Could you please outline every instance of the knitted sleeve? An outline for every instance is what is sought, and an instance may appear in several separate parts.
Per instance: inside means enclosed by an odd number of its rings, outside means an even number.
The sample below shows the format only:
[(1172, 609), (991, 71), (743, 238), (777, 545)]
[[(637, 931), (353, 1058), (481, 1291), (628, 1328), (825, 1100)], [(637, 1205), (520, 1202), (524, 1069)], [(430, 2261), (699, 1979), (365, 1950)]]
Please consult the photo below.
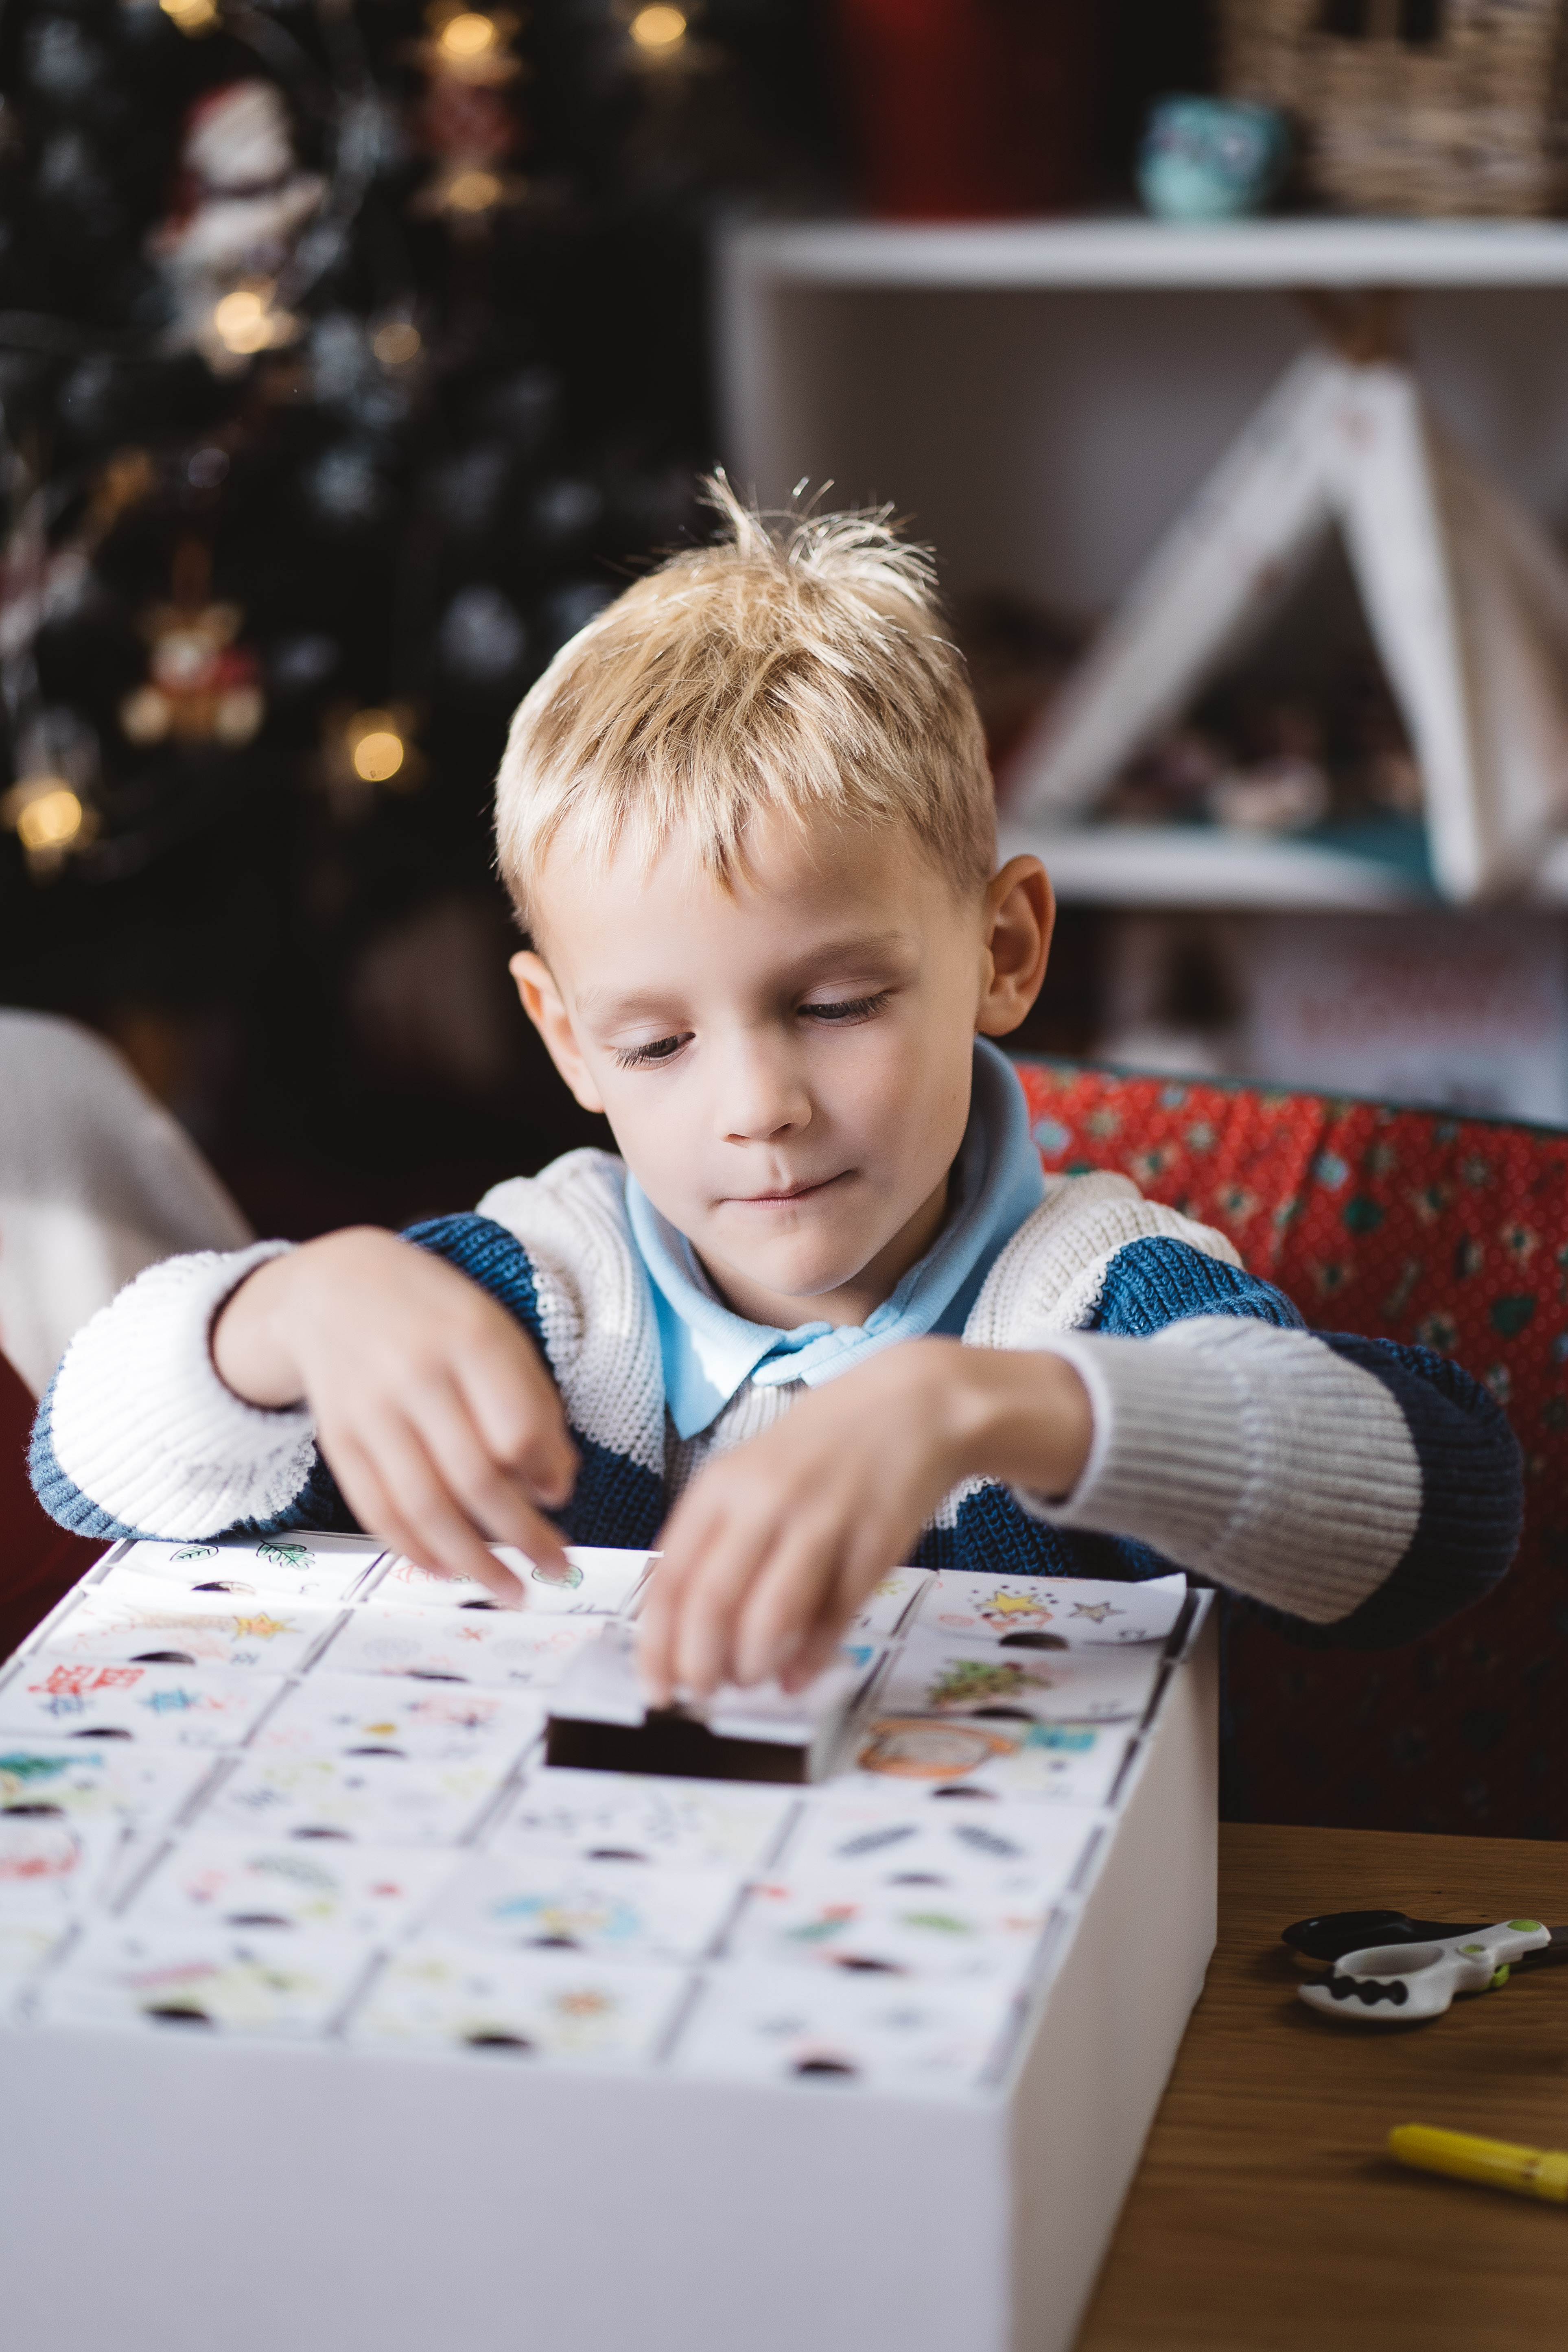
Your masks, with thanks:
[[(168, 1259), (138, 1277), (74, 1338), (40, 1406), (30, 1448), (33, 1483), (46, 1509), (63, 1525), (92, 1537), (140, 1536), (179, 1541), (306, 1527), (353, 1531), (357, 1525), (316, 1444), (313, 1420), (304, 1406), (272, 1412), (246, 1403), (221, 1381), (211, 1360), (210, 1329), (218, 1310), (248, 1272), (289, 1245), (271, 1242), (245, 1251)], [(563, 1187), (531, 1179), (499, 1190), (487, 1202), (515, 1215), (458, 1214), (412, 1227), (404, 1238), (445, 1258), (496, 1297), (542, 1349), (558, 1382), (583, 1463), (572, 1501), (558, 1517), (569, 1541), (638, 1547), (650, 1543), (662, 1517), (662, 1432), (655, 1369), (650, 1396), (625, 1380), (619, 1408), (605, 1355), (619, 1349), (637, 1365), (653, 1343), (637, 1328), (637, 1299), (598, 1273), (610, 1311), (594, 1319), (582, 1314), (583, 1225), (600, 1227), (601, 1254), (616, 1272), (612, 1184), (588, 1165), (571, 1169)], [(531, 1216), (542, 1236), (537, 1251), (524, 1244), (511, 1225)], [(605, 1161), (605, 1154), (575, 1154), (574, 1161)]]
[(1131, 1538), (1216, 1583), (1260, 1601), (1319, 1640), (1373, 1649), (1410, 1640), (1482, 1596), (1506, 1570), (1520, 1540), (1522, 1486), (1519, 1445), (1492, 1397), (1459, 1368), (1422, 1349), (1355, 1337), (1309, 1333), (1294, 1306), (1273, 1286), (1173, 1235), (1141, 1237), (1107, 1256), (1081, 1328), (1025, 1335), (1026, 1315), (1016, 1316), (1013, 1345), (1042, 1344), (1071, 1360), (1090, 1392), (1096, 1425), (1090, 1457), (1074, 1492), (1061, 1502), (1020, 1494), (1018, 1501), (1054, 1527)]
[(244, 1402), (222, 1382), (212, 1361), (208, 1335), (217, 1312), (246, 1276), (289, 1245), (265, 1243), (232, 1253), (202, 1253), (163, 1260), (138, 1276), (74, 1336), (40, 1404), (31, 1441), (30, 1466), (36, 1491), (50, 1516), (79, 1534), (105, 1539), (132, 1535), (174, 1540), (204, 1538), (246, 1520), (277, 1521), (305, 1487), (316, 1461), (312, 1425), (304, 1408), (269, 1412)]

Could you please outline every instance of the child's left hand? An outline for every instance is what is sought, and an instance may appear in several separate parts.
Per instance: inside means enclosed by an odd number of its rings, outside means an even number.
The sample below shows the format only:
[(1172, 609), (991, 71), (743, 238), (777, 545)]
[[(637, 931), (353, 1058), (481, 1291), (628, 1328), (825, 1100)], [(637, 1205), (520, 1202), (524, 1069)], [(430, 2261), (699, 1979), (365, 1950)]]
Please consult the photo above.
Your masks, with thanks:
[(920, 1530), (951, 1486), (972, 1475), (994, 1476), (1052, 1496), (1070, 1493), (1087, 1460), (1093, 1426), (1088, 1393), (1072, 1366), (1051, 1353), (982, 1349), (949, 1339), (904, 1342), (802, 1398), (772, 1428), (708, 1465), (679, 1501), (662, 1535), (663, 1555), (640, 1621), (639, 1665), (652, 1701), (667, 1705), (678, 1687), (703, 1696), (725, 1680), (747, 1685), (773, 1675), (797, 1690), (829, 1663), (847, 1624), (880, 1576), (906, 1559)]

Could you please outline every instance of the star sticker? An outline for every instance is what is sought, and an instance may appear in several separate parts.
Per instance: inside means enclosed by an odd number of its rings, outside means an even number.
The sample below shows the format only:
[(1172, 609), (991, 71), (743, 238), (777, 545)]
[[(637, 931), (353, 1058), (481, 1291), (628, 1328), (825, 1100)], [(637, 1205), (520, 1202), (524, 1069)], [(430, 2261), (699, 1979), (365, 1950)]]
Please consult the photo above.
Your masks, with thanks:
[(1126, 1613), (1107, 1601), (1094, 1604), (1073, 1603), (1072, 1614), (1102, 1624), (1109, 1616)]

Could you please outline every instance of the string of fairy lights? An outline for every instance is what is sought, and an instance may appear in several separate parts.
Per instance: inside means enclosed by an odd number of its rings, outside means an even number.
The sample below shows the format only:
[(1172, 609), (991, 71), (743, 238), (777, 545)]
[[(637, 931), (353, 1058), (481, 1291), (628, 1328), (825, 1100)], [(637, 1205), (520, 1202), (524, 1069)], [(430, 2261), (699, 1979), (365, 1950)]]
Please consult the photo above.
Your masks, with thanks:
[[(349, 5), (314, 0), (315, 54), (247, 0), (156, 0), (176, 33), (197, 44), (223, 32), (250, 48), (260, 69), (255, 80), (222, 84), (192, 110), (181, 155), (170, 166), (186, 192), (157, 237), (173, 316), (156, 334), (100, 333), (65, 319), (0, 312), (0, 353), (17, 349), (113, 362), (187, 352), (243, 394), (272, 370), (292, 370), (290, 397), (309, 393), (313, 355), (311, 299), (345, 252), (389, 144), (387, 112)], [(11, 424), (0, 398), (0, 491), (8, 519), (0, 554), (0, 689), (14, 779), (0, 799), (0, 823), (16, 834), (32, 877), (45, 883), (76, 861), (92, 877), (112, 877), (145, 853), (115, 802), (113, 743), (78, 712), (45, 702), (37, 652), (40, 630), (83, 590), (100, 544), (132, 506), (175, 486), (205, 513), (179, 540), (167, 596), (142, 615), (147, 675), (119, 699), (113, 730), (131, 751), (199, 744), (221, 755), (250, 745), (267, 719), (268, 689), (239, 606), (211, 593), (210, 516), (231, 465), (235, 432), (205, 430), (194, 446), (134, 446), (58, 469)], [(515, 99), (529, 69), (513, 47), (521, 19), (512, 11), (434, 0), (406, 56), (420, 76), (416, 142), (429, 163), (408, 210), (467, 242), (531, 193), (513, 160), (521, 142)], [(413, 703), (331, 708), (315, 765), (333, 815), (352, 820), (381, 792), (415, 792), (427, 773)], [(674, 77), (706, 69), (691, 9), (611, 3), (627, 71)], [(390, 386), (415, 383), (429, 358), (413, 288), (383, 302), (363, 322), (368, 362)], [(289, 106), (307, 107), (318, 127), (321, 168), (306, 170), (294, 154)]]

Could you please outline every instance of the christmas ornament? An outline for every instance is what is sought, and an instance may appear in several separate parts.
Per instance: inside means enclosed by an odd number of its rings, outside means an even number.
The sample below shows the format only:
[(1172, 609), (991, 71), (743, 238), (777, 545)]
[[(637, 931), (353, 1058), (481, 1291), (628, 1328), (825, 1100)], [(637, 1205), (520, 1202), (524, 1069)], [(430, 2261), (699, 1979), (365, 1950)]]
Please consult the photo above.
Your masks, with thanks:
[(170, 738), (187, 742), (215, 741), (235, 747), (249, 742), (260, 727), (266, 709), (256, 654), (236, 643), (243, 615), (237, 604), (205, 601), (210, 568), (206, 548), (190, 539), (175, 553), (172, 601), (151, 610), (142, 625), (151, 643), (148, 681), (123, 698), (119, 714), (121, 730), (131, 741), (143, 747)]
[(516, 203), (527, 193), (526, 182), (502, 167), (521, 143), (521, 126), (503, 92), (523, 74), (523, 66), (509, 50), (519, 19), (508, 10), (481, 12), (461, 5), (459, 0), (437, 0), (426, 15), (429, 36), (416, 51), (428, 85), (415, 124), (418, 142), (437, 162), (432, 177), (413, 201), (415, 212), (443, 216), (458, 230), (474, 230), (499, 205)]
[(148, 255), (160, 268), (174, 312), (166, 340), (169, 349), (198, 349), (218, 373), (233, 372), (259, 352), (294, 339), (299, 324), (275, 299), (278, 278), (303, 226), (320, 209), (326, 188), (321, 175), (297, 168), (286, 110), (276, 86), (258, 79), (231, 82), (204, 95), (186, 117), (175, 203), (148, 240)]

